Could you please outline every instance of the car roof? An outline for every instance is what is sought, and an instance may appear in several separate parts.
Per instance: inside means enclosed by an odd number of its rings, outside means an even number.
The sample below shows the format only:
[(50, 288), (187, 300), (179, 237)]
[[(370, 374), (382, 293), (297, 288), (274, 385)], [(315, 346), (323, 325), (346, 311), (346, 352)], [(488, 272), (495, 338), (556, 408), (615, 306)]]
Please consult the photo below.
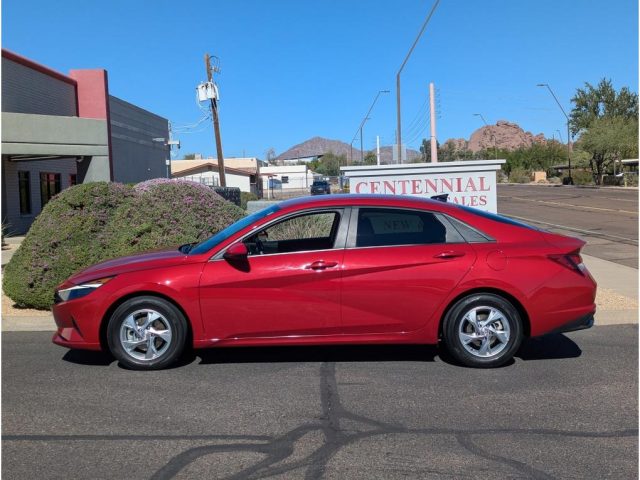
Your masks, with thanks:
[(402, 195), (368, 194), (336, 194), (328, 196), (306, 196), (283, 201), (279, 205), (282, 209), (291, 210), (295, 210), (310, 207), (353, 206), (363, 205), (370, 206), (379, 206), (417, 208), (442, 211), (446, 211), (454, 207), (443, 202), (421, 197)]

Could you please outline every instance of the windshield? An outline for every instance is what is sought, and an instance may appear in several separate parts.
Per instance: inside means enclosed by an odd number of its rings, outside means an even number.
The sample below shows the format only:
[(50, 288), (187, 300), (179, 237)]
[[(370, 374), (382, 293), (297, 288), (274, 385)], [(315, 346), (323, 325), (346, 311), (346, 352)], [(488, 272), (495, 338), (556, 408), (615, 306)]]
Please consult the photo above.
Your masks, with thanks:
[(205, 253), (217, 245), (251, 224), (276, 212), (280, 207), (276, 204), (247, 216), (229, 226), (211, 237), (196, 245), (190, 250), (189, 254), (198, 254)]
[(323, 186), (327, 184), (327, 182), (325, 181), (314, 181), (312, 185), (313, 186)]

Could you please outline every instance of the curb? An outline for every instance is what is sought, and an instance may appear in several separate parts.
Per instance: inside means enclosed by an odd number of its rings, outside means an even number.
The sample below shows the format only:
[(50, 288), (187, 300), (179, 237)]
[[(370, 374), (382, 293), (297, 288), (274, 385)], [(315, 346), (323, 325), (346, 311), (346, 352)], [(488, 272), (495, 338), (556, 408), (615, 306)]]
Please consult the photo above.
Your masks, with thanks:
[(52, 332), (56, 330), (56, 325), (53, 316), (9, 316), (3, 315), (2, 317), (1, 328), (2, 332), (27, 331), (50, 331)]

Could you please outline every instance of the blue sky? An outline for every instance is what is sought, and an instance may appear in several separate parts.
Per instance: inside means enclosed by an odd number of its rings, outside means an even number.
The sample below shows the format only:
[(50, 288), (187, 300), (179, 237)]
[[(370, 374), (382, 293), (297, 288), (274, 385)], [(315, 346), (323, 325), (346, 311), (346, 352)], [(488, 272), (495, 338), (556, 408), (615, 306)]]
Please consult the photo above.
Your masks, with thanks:
[[(378, 90), (391, 90), (380, 98), (364, 130), (364, 148), (374, 148), (376, 134), (386, 146), (394, 141), (396, 125), (396, 74), (433, 2), (429, 0), (316, 0), (176, 1), (94, 0), (7, 0), (2, 3), (2, 44), (7, 48), (64, 73), (77, 68), (106, 68), (109, 73), (110, 93), (167, 118), (176, 126), (195, 123), (203, 117), (195, 102), (195, 85), (205, 79), (203, 53), (219, 56), (223, 73), (219, 76), (221, 128), (225, 156), (263, 156), (271, 146), (279, 153), (315, 135), (350, 142)], [(428, 133), (426, 105), (429, 81), (435, 82), (438, 93), (437, 139), (468, 137), (482, 122), (471, 114), (481, 112), (490, 124), (502, 118), (519, 124), (526, 130), (552, 137), (558, 128), (566, 142), (564, 117), (547, 91), (534, 85), (549, 82), (567, 112), (575, 90), (586, 82), (596, 83), (603, 77), (611, 78), (615, 87), (627, 86), (638, 92), (638, 3), (633, 0), (442, 0), (421, 40), (402, 73), (402, 106), (403, 140), (415, 148)], [(182, 153), (194, 152), (216, 155), (211, 125), (208, 121), (191, 133), (181, 133)]]

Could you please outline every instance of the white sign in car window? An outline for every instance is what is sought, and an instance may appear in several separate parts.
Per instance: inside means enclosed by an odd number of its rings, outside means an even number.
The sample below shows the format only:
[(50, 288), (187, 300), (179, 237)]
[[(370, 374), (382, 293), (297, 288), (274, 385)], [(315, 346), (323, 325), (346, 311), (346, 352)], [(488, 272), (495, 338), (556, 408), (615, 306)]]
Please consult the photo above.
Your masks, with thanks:
[(419, 233), (423, 232), (424, 225), (422, 220), (419, 216), (402, 214), (388, 213), (383, 214), (375, 214), (367, 215), (371, 222), (372, 227), (375, 234), (413, 233)]

